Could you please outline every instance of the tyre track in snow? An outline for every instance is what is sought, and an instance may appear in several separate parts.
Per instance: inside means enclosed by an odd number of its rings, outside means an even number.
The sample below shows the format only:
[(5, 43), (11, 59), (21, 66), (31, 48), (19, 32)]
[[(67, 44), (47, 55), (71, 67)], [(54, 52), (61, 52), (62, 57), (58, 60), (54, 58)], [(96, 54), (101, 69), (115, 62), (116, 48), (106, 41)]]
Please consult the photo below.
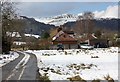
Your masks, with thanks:
[(29, 80), (33, 81), (31, 80), (35, 81), (36, 80), (38, 67), (37, 66), (37, 59), (35, 55), (31, 53), (25, 53), (30, 55), (30, 58), (27, 64), (22, 76), (20, 80), (28, 80), (31, 81)]

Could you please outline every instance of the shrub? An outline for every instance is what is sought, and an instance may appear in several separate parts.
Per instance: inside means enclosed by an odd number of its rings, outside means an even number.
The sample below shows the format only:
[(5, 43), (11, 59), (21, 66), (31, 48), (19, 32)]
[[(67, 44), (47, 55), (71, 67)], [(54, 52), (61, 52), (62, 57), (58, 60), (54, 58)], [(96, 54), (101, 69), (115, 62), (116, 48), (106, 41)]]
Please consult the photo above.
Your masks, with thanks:
[(79, 76), (80, 75), (78, 75), (74, 77), (66, 78), (73, 82), (76, 81), (83, 82), (87, 82)]
[(98, 79), (94, 80), (96, 79), (92, 80), (92, 82), (100, 82), (100, 80)]
[(65, 55), (67, 55), (67, 51), (65, 51)]

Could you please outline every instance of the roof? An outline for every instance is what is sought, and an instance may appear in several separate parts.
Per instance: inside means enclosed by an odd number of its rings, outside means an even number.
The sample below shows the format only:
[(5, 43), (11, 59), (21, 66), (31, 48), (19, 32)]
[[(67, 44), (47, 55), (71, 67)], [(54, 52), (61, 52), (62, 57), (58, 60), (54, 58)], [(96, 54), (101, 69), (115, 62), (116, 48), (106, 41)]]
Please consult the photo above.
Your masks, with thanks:
[(17, 37), (18, 38), (22, 36), (18, 33), (20, 32), (6, 32), (7, 34), (7, 36), (13, 37)]
[(64, 31), (60, 31), (60, 33), (59, 31), (57, 35), (53, 37), (53, 42), (57, 42), (60, 43), (58, 42), (65, 43), (76, 43), (78, 41), (76, 39), (68, 34), (63, 32)]
[(56, 37), (56, 41), (75, 41), (77, 40), (73, 37), (65, 33), (64, 33), (61, 35), (57, 38)]
[(58, 37), (64, 33), (63, 31), (59, 31), (52, 39), (53, 40), (57, 39)]
[(81, 38), (80, 39), (81, 42), (85, 42), (89, 40), (96, 39), (98, 38), (96, 37), (92, 34), (88, 34), (85, 38), (85, 36)]

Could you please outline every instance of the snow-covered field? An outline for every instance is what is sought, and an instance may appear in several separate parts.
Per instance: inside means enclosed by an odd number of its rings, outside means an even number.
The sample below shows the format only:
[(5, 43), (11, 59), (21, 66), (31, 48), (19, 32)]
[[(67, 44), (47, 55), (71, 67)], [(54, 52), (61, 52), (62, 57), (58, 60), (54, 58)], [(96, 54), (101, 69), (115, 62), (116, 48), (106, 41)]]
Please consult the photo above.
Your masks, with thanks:
[(34, 51), (29, 50), (26, 52), (30, 52), (35, 54), (37, 58), (38, 63), (39, 71), (42, 76), (48, 76), (50, 80), (66, 80), (71, 77), (77, 76), (79, 75), (82, 79), (87, 80), (92, 80), (96, 79), (105, 80), (104, 76), (105, 77), (108, 76), (108, 75), (115, 80), (118, 80), (118, 48), (116, 47), (110, 47), (112, 48), (100, 49), (87, 50), (77, 49), (73, 49), (61, 51), (53, 50), (37, 50), (39, 51), (34, 50)]
[(14, 60), (19, 57), (19, 54), (15, 52), (10, 52), (10, 54), (0, 54), (0, 67), (1, 67)]

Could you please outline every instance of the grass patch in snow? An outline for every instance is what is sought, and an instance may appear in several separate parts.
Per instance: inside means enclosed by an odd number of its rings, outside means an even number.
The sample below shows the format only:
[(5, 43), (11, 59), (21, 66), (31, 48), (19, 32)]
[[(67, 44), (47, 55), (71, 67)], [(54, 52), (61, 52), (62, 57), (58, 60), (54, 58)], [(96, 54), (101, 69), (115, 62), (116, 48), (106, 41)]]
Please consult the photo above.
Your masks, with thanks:
[(72, 82), (88, 82), (86, 81), (78, 75), (77, 76), (66, 78)]

